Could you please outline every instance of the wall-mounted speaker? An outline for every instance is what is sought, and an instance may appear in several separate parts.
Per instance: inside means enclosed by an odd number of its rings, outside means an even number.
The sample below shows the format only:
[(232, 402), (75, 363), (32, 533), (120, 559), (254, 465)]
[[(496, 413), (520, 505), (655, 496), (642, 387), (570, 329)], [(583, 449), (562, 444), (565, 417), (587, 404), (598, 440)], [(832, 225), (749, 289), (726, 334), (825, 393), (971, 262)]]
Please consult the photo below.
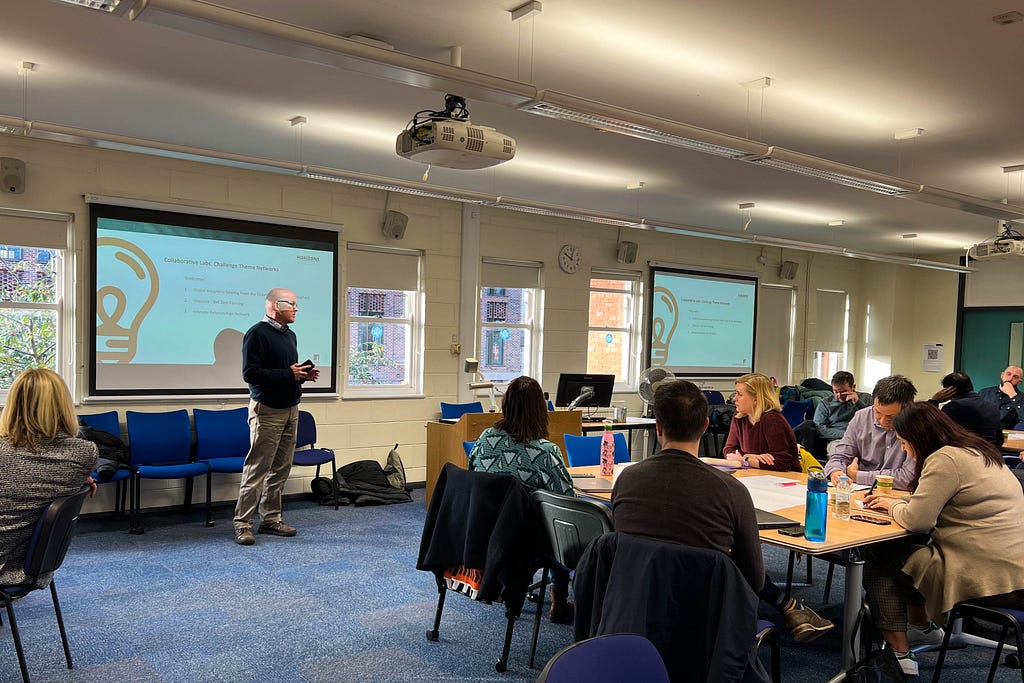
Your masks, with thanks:
[(795, 279), (799, 266), (798, 262), (790, 261), (787, 260), (782, 262), (780, 266), (779, 276), (783, 280), (791, 281)]
[(629, 241), (622, 241), (618, 243), (617, 258), (617, 262), (621, 264), (633, 264), (636, 262), (638, 250), (638, 243)]
[(389, 238), (399, 240), (403, 239), (405, 233), (409, 218), (406, 214), (388, 209), (385, 213), (382, 229), (383, 234)]
[(25, 164), (22, 160), (14, 158), (2, 157), (0, 160), (0, 180), (2, 180), (2, 187), (4, 191), (15, 194), (22, 194), (25, 190), (25, 179), (26, 169)]

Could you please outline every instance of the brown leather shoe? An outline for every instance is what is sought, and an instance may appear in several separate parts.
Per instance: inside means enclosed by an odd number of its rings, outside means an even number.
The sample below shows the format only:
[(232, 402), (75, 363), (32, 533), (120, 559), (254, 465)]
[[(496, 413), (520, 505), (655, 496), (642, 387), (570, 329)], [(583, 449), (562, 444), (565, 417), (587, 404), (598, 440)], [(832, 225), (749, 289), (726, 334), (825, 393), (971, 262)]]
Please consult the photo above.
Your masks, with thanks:
[(282, 521), (278, 521), (270, 524), (261, 524), (258, 528), (259, 533), (284, 537), (294, 537), (297, 533), (297, 529), (286, 524)]
[(567, 600), (567, 588), (562, 588), (559, 590), (552, 586), (550, 590), (551, 602), (551, 607), (549, 615), (549, 619), (552, 623), (559, 624), (574, 624), (575, 607), (572, 601)]
[(255, 538), (252, 532), (251, 528), (243, 527), (235, 528), (235, 542), (240, 545), (250, 546), (255, 544)]

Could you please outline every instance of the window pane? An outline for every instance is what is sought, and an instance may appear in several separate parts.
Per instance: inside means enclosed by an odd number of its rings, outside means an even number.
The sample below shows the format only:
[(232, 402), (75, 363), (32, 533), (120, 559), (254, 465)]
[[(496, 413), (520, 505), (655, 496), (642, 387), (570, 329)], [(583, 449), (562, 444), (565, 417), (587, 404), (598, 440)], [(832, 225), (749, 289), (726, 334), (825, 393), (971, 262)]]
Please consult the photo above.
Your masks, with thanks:
[(608, 280), (607, 279), (591, 279), (591, 288), (606, 289), (613, 289), (625, 291), (631, 291), (633, 283), (629, 280), (613, 279)]
[(813, 371), (815, 377), (828, 381), (835, 372), (845, 369), (844, 354), (838, 352), (822, 351), (815, 351), (813, 355)]
[(629, 296), (625, 294), (595, 291), (591, 291), (590, 297), (589, 320), (589, 327), (601, 327), (628, 328), (630, 324)]
[(626, 381), (628, 377), (628, 362), (629, 338), (627, 334), (620, 332), (600, 332), (590, 331), (588, 338), (587, 373), (615, 374), (617, 381)]
[(526, 330), (513, 328), (485, 326), (482, 331), (481, 348), (483, 352), (480, 364), (480, 370), (490, 381), (508, 381), (524, 374), (524, 369), (528, 355)]
[(0, 301), (8, 301), (32, 303), (55, 303), (57, 299), (56, 256), (57, 250), (0, 245)]
[(57, 310), (5, 309), (0, 312), (0, 389), (9, 389), (15, 377), (26, 368), (37, 367), (46, 367), (56, 371), (57, 332)]
[(348, 287), (347, 302), (348, 315), (368, 317), (403, 318), (410, 318), (407, 309), (407, 292), (400, 290), (389, 290)]
[(529, 290), (517, 288), (483, 288), (481, 291), (480, 320), (493, 322), (500, 321), (512, 324), (522, 324), (529, 323), (528, 300)]
[(349, 324), (348, 342), (349, 346), (349, 386), (378, 385), (399, 385), (407, 383), (408, 353), (410, 332), (409, 325), (400, 323), (372, 322), (355, 322)]

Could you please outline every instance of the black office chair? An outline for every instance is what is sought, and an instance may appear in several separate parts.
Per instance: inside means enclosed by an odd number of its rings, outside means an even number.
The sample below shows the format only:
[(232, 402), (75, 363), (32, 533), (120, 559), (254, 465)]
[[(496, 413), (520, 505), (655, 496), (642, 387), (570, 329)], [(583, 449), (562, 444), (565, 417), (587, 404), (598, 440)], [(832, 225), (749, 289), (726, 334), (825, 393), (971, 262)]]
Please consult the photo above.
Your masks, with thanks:
[[(537, 490), (530, 495), (550, 544), (553, 560), (573, 571), (584, 551), (592, 540), (614, 529), (608, 507), (586, 499), (565, 496), (544, 490)], [(533, 668), (548, 576), (548, 567), (544, 566), (542, 574), (530, 654), (529, 666)]]
[[(24, 683), (30, 683), (24, 652), (13, 607), (13, 602), (36, 590), (38, 577), (54, 572), (61, 566), (71, 541), (77, 519), (89, 490), (87, 486), (72, 495), (54, 500), (46, 509), (36, 525), (25, 556), (24, 569), (27, 579), (24, 583), (0, 586), (0, 599), (4, 603), (11, 626), (11, 631)], [(68, 669), (74, 668), (55, 584), (51, 578), (49, 586)]]
[[(1014, 663), (1021, 672), (1022, 683), (1024, 680), (1024, 668), (1021, 664), (1020, 658), (1024, 648), (1024, 634), (1022, 634), (1022, 623), (1024, 623), (1024, 610), (977, 605), (968, 600), (955, 604), (949, 613), (944, 627), (945, 633), (933, 675), (932, 683), (938, 683), (948, 648), (951, 634), (957, 619), (968, 617), (1000, 625), (1002, 629), (995, 651), (986, 683), (992, 683), (997, 669), (1007, 635), (1012, 631), (1014, 636), (1017, 651)], [(1013, 655), (1007, 657), (1009, 665)]]

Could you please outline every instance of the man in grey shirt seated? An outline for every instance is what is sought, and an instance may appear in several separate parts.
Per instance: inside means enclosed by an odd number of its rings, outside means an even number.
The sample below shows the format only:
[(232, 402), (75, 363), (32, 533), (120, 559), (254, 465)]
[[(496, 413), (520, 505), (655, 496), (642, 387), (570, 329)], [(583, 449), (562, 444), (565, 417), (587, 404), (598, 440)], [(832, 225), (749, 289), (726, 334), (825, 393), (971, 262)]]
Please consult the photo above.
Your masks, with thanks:
[(914, 462), (908, 460), (893, 428), (893, 418), (908, 404), (914, 401), (916, 389), (909, 379), (901, 375), (894, 375), (880, 379), (873, 390), (873, 409), (858, 411), (851, 420), (842, 438), (837, 444), (824, 469), (825, 474), (834, 485), (842, 474), (847, 474), (852, 483), (871, 485), (878, 474), (893, 475), (895, 489), (907, 490), (915, 474)]
[(1024, 393), (1017, 390), (1024, 372), (1020, 366), (1009, 366), (1000, 374), (1000, 385), (983, 388), (978, 393), (981, 398), (995, 405), (999, 408), (1001, 422), (1004, 429), (1014, 429), (1018, 422), (1024, 421)]
[(855, 413), (872, 405), (872, 398), (870, 394), (856, 391), (856, 386), (853, 374), (847, 371), (837, 371), (831, 379), (832, 395), (819, 401), (812, 420), (806, 420), (797, 426), (794, 430), (798, 443), (820, 460), (832, 454), (836, 444), (842, 437)]

